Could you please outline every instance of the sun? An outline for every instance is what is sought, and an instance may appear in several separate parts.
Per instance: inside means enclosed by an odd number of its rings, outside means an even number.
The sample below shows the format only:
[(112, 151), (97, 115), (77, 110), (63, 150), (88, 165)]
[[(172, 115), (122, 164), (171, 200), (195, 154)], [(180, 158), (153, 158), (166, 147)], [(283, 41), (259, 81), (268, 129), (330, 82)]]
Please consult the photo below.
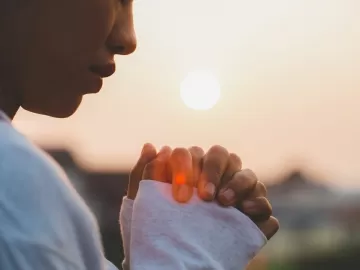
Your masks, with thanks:
[(220, 97), (220, 85), (216, 77), (213, 73), (203, 70), (198, 70), (189, 73), (182, 82), (180, 88), (180, 94), (183, 101), (186, 106), (192, 109), (197, 110), (208, 110), (215, 106), (218, 101)]

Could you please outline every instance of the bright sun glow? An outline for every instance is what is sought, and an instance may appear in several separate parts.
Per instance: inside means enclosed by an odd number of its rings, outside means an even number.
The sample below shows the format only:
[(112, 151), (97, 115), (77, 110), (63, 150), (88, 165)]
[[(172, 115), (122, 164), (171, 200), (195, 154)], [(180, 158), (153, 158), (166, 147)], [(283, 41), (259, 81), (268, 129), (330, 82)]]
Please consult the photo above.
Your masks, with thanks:
[(188, 74), (181, 84), (180, 90), (181, 92), (181, 97), (186, 106), (192, 109), (197, 110), (206, 110), (210, 109), (215, 106), (218, 101), (220, 97), (220, 85), (218, 81), (214, 75), (210, 72), (204, 71), (195, 71)]

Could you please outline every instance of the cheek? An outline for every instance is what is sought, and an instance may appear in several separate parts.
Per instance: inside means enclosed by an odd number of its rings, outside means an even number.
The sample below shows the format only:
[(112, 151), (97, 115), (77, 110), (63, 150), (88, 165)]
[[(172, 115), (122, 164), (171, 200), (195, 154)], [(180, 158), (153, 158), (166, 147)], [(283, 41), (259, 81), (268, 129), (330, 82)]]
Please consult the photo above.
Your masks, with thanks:
[[(60, 1), (50, 0), (36, 0), (42, 4), (33, 7), (23, 19), (22, 26), (23, 35), (22, 33), (24, 47), (21, 53), (24, 61), (21, 67), (25, 69), (26, 78), (24, 88), (27, 88), (26, 84), (30, 82), (32, 86), (38, 85), (43, 85), (45, 81), (49, 81), (55, 84), (60, 84), (66, 86), (76, 85), (78, 80), (83, 80), (76, 77), (82, 77), (87, 70), (99, 49), (103, 47), (112, 28), (117, 10), (116, 0), (64, 0)], [(40, 87), (38, 91), (45, 91)], [(47, 89), (45, 90), (52, 92), (52, 90)]]
[(32, 39), (35, 44), (33, 44), (39, 51), (37, 55), (49, 57), (52, 61), (67, 62), (81, 61), (88, 62), (92, 58), (94, 53), (105, 44), (107, 37), (111, 31), (116, 12), (116, 6), (114, 0), (64, 0), (60, 1), (50, 0), (38, 0), (43, 2), (41, 9), (34, 11), (33, 18), (36, 18), (31, 30), (33, 32)]
[(91, 2), (95, 2), (94, 4), (90, 5), (84, 10), (80, 11), (82, 15), (79, 18), (78, 12), (72, 13), (71, 20), (65, 25), (61, 23), (58, 27), (58, 32), (63, 34), (62, 40), (66, 40), (64, 46), (74, 54), (84, 55), (88, 54), (92, 58), (94, 53), (104, 46), (114, 24), (116, 12), (116, 7), (112, 2), (114, 0), (92, 0)]
[(14, 20), (14, 28), (11, 32), (13, 37), (9, 43), (16, 44), (10, 47), (10, 51), (5, 53), (12, 55), (10, 65), (14, 67), (10, 73), (17, 76), (10, 76), (19, 90), (24, 102), (31, 108), (38, 106), (40, 101), (50, 103), (58, 98), (59, 103), (65, 104), (65, 100), (77, 102), (81, 95), (75, 92), (88, 87), (88, 68), (91, 64), (99, 49), (103, 47), (114, 24), (118, 6), (118, 0), (35, 0), (31, 6)]

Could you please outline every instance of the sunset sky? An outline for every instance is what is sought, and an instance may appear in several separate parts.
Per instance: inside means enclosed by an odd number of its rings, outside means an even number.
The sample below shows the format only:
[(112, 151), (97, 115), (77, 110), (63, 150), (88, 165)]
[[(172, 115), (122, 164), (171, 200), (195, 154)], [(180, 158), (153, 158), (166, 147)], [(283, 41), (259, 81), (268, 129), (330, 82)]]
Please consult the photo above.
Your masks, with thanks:
[[(70, 119), (53, 119), (21, 111), (15, 121), (16, 126), (36, 141), (45, 145), (59, 145), (72, 147), (81, 163), (94, 169), (109, 168), (129, 168), (136, 160), (143, 143), (151, 142), (157, 145), (186, 146), (197, 145), (206, 148), (214, 144), (221, 144), (242, 157), (244, 165), (256, 171), (261, 179), (266, 180), (282, 173), (292, 165), (304, 166), (325, 181), (343, 187), (360, 187), (360, 0), (221, 0), (138, 0), (135, 4), (135, 19), (139, 45), (136, 53), (131, 56), (117, 58), (117, 73), (107, 80), (100, 95), (86, 96), (79, 111)], [(217, 76), (221, 85), (221, 97), (219, 103), (210, 111), (194, 111), (184, 105), (180, 97), (180, 84), (188, 72), (199, 69), (212, 70)]]

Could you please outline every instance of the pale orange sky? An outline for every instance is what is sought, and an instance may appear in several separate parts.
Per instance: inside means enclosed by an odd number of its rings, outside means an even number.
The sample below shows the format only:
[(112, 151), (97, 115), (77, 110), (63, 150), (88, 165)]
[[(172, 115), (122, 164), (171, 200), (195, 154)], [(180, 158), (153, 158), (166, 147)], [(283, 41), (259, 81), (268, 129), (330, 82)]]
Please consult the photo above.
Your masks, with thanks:
[[(234, 0), (143, 0), (135, 4), (135, 17), (139, 43), (137, 52), (133, 56), (117, 58), (118, 69), (115, 76), (105, 82), (104, 88), (100, 94), (86, 97), (79, 111), (70, 119), (53, 119), (21, 111), (14, 122), (23, 132), (37, 141), (47, 145), (58, 144), (72, 146), (83, 163), (94, 168), (129, 168), (135, 161), (144, 142), (152, 142), (156, 145), (186, 146), (197, 145), (206, 148), (213, 144), (221, 144), (242, 157), (244, 165), (255, 170), (262, 179), (270, 178), (284, 171), (285, 167), (293, 162), (304, 164), (333, 184), (360, 187), (360, 44), (360, 0), (261, 0), (256, 1)], [(218, 75), (222, 89), (222, 96), (217, 106), (206, 112), (193, 111), (184, 106), (179, 96), (179, 85), (188, 72), (199, 68), (211, 69)]]

